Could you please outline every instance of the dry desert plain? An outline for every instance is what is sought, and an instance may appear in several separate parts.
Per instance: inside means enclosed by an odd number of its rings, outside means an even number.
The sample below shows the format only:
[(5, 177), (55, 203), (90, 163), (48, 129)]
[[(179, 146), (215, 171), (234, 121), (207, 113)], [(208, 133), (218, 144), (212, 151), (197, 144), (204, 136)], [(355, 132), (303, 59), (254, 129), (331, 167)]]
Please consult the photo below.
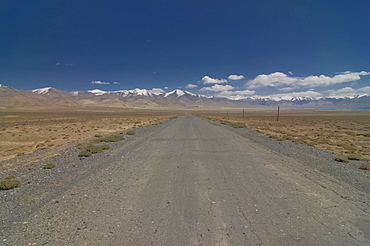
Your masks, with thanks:
[(196, 114), (213, 119), (220, 120), (227, 124), (228, 122), (239, 123), (239, 127), (245, 125), (273, 138), (281, 141), (288, 140), (313, 146), (352, 158), (370, 161), (370, 111), (350, 110), (322, 110), (300, 109), (280, 109), (279, 114), (279, 120), (277, 108), (272, 109), (252, 109), (244, 110), (244, 118), (243, 115), (243, 110), (229, 110), (209, 111)]
[(29, 111), (25, 112), (17, 111), (0, 111), (0, 161), (35, 152), (38, 153), (31, 158), (43, 158), (47, 156), (55, 155), (60, 150), (94, 138), (97, 136), (102, 136), (114, 133), (119, 133), (127, 130), (145, 125), (155, 124), (160, 122), (175, 115), (177, 113), (162, 111), (141, 112), (139, 111), (132, 112), (122, 111), (68, 111), (63, 110), (54, 112), (38, 111)]
[[(62, 149), (87, 141), (96, 137), (121, 132), (144, 125), (155, 124), (173, 116), (184, 114), (186, 111), (135, 111), (131, 112), (125, 111), (60, 111), (55, 112), (36, 111), (0, 111), (0, 161), (35, 152), (31, 158), (42, 158), (56, 154)], [(370, 160), (370, 111), (340, 110), (280, 109), (280, 118), (277, 122), (277, 108), (267, 109), (244, 109), (244, 116), (242, 109), (205, 110), (191, 112), (194, 114), (218, 120), (240, 123), (278, 140), (291, 140), (296, 142), (310, 145), (352, 158), (359, 158), (363, 160)]]

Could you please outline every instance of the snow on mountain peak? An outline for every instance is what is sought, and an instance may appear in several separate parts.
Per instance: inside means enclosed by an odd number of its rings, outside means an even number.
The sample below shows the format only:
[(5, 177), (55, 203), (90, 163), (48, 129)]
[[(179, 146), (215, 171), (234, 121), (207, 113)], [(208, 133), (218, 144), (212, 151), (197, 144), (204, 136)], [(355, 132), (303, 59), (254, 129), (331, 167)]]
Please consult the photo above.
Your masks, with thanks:
[(103, 91), (99, 89), (89, 90), (88, 92), (92, 93), (96, 95), (111, 94), (117, 95), (122, 97), (126, 97), (131, 95), (138, 96), (146, 96), (153, 97), (153, 95), (157, 95), (161, 93), (155, 93), (150, 90), (144, 89), (134, 88), (136, 89), (128, 90), (109, 91)]
[(176, 90), (176, 92), (175, 92), (178, 96), (179, 97), (185, 95), (185, 92), (181, 90)]
[(137, 88), (133, 90), (131, 90), (129, 91), (137, 95), (146, 96), (152, 96), (152, 94), (149, 90), (145, 89), (141, 89)]
[(189, 92), (177, 89), (175, 90), (165, 94), (164, 97), (167, 97), (173, 94), (177, 95), (177, 97), (180, 97), (186, 94), (191, 94), (193, 93), (189, 93)]
[(52, 90), (52, 87), (47, 87), (43, 88), (32, 90), (32, 92), (40, 94), (47, 94), (48, 93), (51, 88)]
[(99, 89), (92, 89), (94, 90), (89, 90), (87, 91), (96, 95), (102, 95), (108, 93)]
[(79, 91), (72, 91), (68, 93), (73, 96), (78, 96), (79, 95)]

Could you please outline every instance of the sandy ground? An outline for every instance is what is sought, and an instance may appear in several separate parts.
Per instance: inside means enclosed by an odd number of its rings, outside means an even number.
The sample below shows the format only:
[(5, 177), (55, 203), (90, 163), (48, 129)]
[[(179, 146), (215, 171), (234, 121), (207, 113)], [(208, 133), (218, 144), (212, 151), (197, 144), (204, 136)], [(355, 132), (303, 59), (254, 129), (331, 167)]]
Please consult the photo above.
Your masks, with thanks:
[(58, 112), (0, 112), (0, 161), (23, 155), (37, 151), (47, 149), (51, 151), (65, 148), (74, 144), (82, 142), (95, 137), (97, 135), (105, 135), (159, 122), (174, 115), (174, 113), (157, 111), (147, 112), (105, 112), (83, 111), (67, 112), (69, 111), (62, 111)]

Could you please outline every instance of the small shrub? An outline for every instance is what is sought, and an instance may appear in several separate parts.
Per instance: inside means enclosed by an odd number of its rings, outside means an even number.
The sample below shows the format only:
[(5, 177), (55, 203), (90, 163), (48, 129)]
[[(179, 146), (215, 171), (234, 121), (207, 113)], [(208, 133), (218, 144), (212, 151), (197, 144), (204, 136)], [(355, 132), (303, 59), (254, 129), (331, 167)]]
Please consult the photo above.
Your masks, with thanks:
[(107, 144), (103, 144), (101, 145), (98, 146), (103, 150), (107, 150), (110, 149), (111, 146)]
[(96, 134), (95, 137), (99, 138), (104, 137), (102, 135), (98, 134)]
[(357, 168), (364, 170), (370, 170), (370, 165), (366, 164), (363, 164), (361, 165)]
[(85, 149), (87, 149), (85, 150), (93, 154), (98, 153), (102, 153), (103, 151), (102, 147), (100, 146), (92, 145), (88, 145), (88, 147), (87, 145)]
[(81, 151), (78, 155), (78, 157), (89, 157), (93, 154), (92, 153), (86, 150)]
[(126, 134), (129, 135), (135, 135), (137, 133), (134, 131), (127, 131)]
[(99, 138), (97, 139), (96, 139), (89, 141), (89, 144), (95, 144), (100, 143), (103, 141)]
[(341, 156), (337, 156), (333, 158), (335, 161), (340, 162), (349, 162), (348, 158)]
[(221, 120), (221, 122), (220, 120), (221, 124), (229, 125), (230, 126), (234, 128), (243, 128), (245, 127), (245, 123), (239, 122), (233, 122)]
[(121, 136), (115, 135), (111, 135), (113, 136), (107, 136), (100, 139), (102, 143), (103, 142), (118, 142), (124, 140), (125, 140), (125, 138)]
[(51, 169), (57, 166), (53, 163), (49, 163), (45, 165), (44, 164), (43, 169)]
[(15, 177), (15, 175), (7, 175), (7, 176), (3, 178), (5, 179), (14, 179)]
[(20, 181), (17, 179), (11, 178), (13, 179), (5, 179), (1, 181), (0, 182), (0, 190), (7, 190), (19, 187), (20, 185)]
[(350, 160), (361, 160), (361, 156), (360, 155), (350, 154), (352, 155), (348, 155), (347, 158)]
[(85, 146), (81, 144), (77, 144), (79, 145), (75, 146), (79, 149), (81, 149), (85, 148)]

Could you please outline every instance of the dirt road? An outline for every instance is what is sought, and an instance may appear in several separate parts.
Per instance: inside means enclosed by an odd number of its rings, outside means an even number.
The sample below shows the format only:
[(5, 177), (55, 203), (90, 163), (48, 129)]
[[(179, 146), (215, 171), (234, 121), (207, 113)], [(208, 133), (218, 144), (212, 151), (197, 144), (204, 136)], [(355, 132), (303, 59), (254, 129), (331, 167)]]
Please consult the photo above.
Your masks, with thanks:
[(49, 180), (37, 183), (31, 174), (23, 178), (33, 181), (17, 189), (0, 192), (2, 225), (0, 245), (321, 245), (370, 245), (370, 201), (368, 193), (324, 172), (318, 171), (304, 164), (297, 158), (290, 157), (267, 148), (251, 139), (241, 136), (227, 127), (216, 125), (207, 120), (192, 116), (183, 116), (176, 119), (140, 131), (120, 145), (118, 144), (105, 153), (81, 160), (71, 151), (60, 155), (71, 167), (64, 170), (59, 165), (54, 169), (43, 172), (43, 178)]

